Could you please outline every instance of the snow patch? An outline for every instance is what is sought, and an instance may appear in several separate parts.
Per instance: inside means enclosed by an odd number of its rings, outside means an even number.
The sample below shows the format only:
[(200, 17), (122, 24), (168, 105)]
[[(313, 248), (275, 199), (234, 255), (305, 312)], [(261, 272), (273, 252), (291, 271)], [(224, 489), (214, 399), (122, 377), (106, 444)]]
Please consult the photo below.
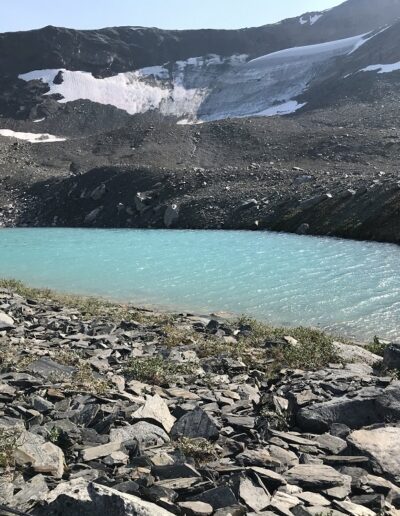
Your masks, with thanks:
[(45, 118), (42, 118), (38, 119), (32, 121), (35, 123), (39, 123), (45, 120)]
[(300, 109), (306, 105), (306, 103), (299, 103), (293, 100), (291, 100), (278, 105), (273, 106), (255, 114), (252, 116), (279, 116), (291, 114), (295, 112)]
[(42, 133), (44, 134), (36, 133), (32, 133), (16, 132), (12, 130), (6, 129), (0, 129), (0, 135), (6, 137), (10, 137), (27, 141), (31, 143), (42, 143), (55, 142), (66, 141), (66, 138), (61, 138), (50, 134)]
[(361, 69), (360, 72), (366, 72), (377, 71), (377, 73), (381, 74), (386, 73), (390, 73), (396, 71), (400, 71), (400, 60), (399, 62), (390, 64), (384, 64), (370, 65), (365, 68)]
[(299, 22), (302, 25), (307, 25), (305, 24), (313, 25), (321, 18), (323, 17), (323, 14), (319, 13), (315, 13), (317, 14), (302, 15), (304, 16), (300, 17)]

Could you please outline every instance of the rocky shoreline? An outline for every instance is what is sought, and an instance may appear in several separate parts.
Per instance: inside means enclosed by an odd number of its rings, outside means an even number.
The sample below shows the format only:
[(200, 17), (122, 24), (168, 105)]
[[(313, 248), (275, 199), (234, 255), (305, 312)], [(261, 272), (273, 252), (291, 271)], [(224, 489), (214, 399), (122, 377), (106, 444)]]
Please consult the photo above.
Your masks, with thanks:
[(182, 314), (166, 315), (91, 299), (75, 298), (25, 287), (17, 282), (0, 280), (0, 514), (67, 515), (189, 515), (351, 515), (400, 514), (400, 459), (396, 450), (400, 436), (400, 345), (376, 342), (365, 346), (338, 342), (317, 330), (272, 328), (246, 318), (233, 321)]

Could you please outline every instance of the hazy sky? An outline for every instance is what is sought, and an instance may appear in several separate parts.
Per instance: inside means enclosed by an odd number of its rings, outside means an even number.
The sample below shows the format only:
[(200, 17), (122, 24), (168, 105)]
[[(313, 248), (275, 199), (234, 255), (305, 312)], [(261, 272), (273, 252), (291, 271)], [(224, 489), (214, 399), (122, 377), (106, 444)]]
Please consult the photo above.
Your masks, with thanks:
[(344, 0), (0, 0), (0, 32), (32, 29), (48, 25), (63, 26), (75, 28), (96, 28), (125, 25), (134, 26), (153, 26), (170, 29), (201, 28), (236, 28), (261, 25), (296, 16), (305, 12), (323, 10), (339, 4)]

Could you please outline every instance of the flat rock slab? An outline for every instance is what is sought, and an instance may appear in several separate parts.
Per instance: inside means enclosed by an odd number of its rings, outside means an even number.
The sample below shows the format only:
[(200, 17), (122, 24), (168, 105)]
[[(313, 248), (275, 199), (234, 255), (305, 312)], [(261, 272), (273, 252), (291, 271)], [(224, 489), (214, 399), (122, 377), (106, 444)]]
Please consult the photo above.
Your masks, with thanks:
[(391, 418), (400, 419), (400, 382), (396, 382), (393, 386), (384, 389), (369, 387), (360, 390), (357, 396), (352, 398), (345, 396), (328, 401), (301, 408), (296, 417), (298, 426), (303, 430), (317, 433), (328, 432), (333, 423), (338, 423), (346, 425), (352, 429), (357, 429), (378, 423), (382, 423)]
[(172, 513), (152, 503), (144, 501), (132, 495), (120, 492), (114, 489), (101, 485), (87, 482), (83, 479), (75, 479), (69, 482), (62, 483), (47, 496), (44, 506), (39, 508), (35, 511), (35, 516), (47, 516), (51, 514), (53, 516), (99, 516), (99, 514), (110, 516), (170, 516)]
[(134, 439), (145, 449), (150, 447), (157, 446), (167, 443), (170, 440), (167, 433), (161, 428), (145, 421), (141, 421), (133, 425), (130, 425), (118, 428), (112, 429), (110, 433), (110, 442), (122, 442)]
[(28, 371), (39, 375), (47, 379), (51, 378), (52, 376), (57, 377), (61, 379), (66, 376), (69, 377), (76, 371), (75, 367), (60, 364), (46, 357), (43, 357), (33, 362), (27, 367)]
[(334, 346), (341, 358), (348, 362), (358, 362), (373, 366), (378, 363), (382, 362), (383, 358), (380, 356), (372, 353), (363, 347), (335, 342)]
[(369, 430), (359, 430), (352, 433), (348, 438), (349, 443), (364, 455), (367, 455), (372, 458), (375, 470), (380, 473), (385, 473), (390, 476), (400, 478), (400, 454), (398, 453), (400, 440), (400, 427), (386, 427)]
[(305, 489), (307, 489), (319, 491), (345, 485), (347, 482), (348, 477), (338, 472), (330, 466), (314, 464), (301, 464), (288, 471), (285, 477), (289, 484), (297, 485)]
[(111, 454), (120, 450), (122, 445), (122, 442), (113, 442), (102, 445), (88, 448), (82, 451), (82, 457), (84, 461), (91, 461), (99, 458), (106, 457)]
[(268, 507), (270, 503), (271, 497), (267, 491), (257, 483), (247, 477), (240, 479), (239, 496), (248, 507), (255, 512), (260, 512), (264, 510)]

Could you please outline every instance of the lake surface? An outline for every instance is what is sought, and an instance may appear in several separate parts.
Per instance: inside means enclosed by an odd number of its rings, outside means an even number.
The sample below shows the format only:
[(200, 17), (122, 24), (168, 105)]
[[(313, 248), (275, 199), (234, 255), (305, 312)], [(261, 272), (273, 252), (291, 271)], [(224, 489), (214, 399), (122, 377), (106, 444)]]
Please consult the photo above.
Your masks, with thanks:
[(0, 229), (0, 276), (20, 279), (33, 286), (49, 287), (68, 292), (99, 295), (118, 300), (201, 313), (224, 311), (249, 315), (276, 324), (317, 326), (335, 333), (360, 338), (372, 338), (375, 334), (387, 338), (400, 338), (400, 247), (393, 245), (262, 232), (188, 231), (70, 229)]

